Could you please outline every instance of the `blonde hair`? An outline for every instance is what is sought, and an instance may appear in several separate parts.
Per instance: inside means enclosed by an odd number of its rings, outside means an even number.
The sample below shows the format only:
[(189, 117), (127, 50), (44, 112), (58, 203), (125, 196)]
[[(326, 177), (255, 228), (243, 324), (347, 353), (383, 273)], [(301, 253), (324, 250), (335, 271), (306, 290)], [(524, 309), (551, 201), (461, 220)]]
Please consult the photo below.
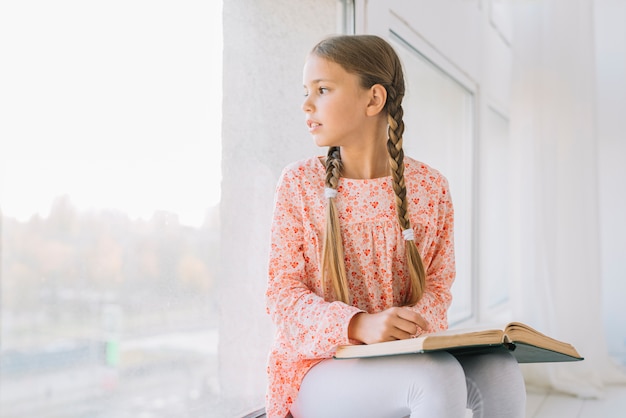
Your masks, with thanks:
[[(323, 40), (314, 47), (310, 53), (339, 64), (348, 72), (359, 76), (362, 87), (367, 89), (376, 84), (382, 85), (387, 91), (387, 100), (384, 108), (388, 116), (388, 137), (387, 146), (399, 225), (402, 230), (411, 229), (404, 177), (404, 153), (402, 148), (404, 127), (402, 101), (405, 91), (404, 75), (399, 58), (389, 43), (376, 35), (346, 35), (331, 37)], [(336, 300), (351, 304), (345, 265), (343, 247), (336, 206), (333, 198), (329, 198), (326, 211), (326, 227), (321, 259), (322, 287), (326, 289), (330, 281)], [(405, 241), (407, 263), (410, 279), (410, 290), (403, 305), (412, 305), (418, 302), (424, 293), (425, 283), (425, 272), (422, 260), (414, 240)], [(336, 190), (342, 169), (341, 157), (339, 147), (330, 147), (326, 159), (326, 187)]]

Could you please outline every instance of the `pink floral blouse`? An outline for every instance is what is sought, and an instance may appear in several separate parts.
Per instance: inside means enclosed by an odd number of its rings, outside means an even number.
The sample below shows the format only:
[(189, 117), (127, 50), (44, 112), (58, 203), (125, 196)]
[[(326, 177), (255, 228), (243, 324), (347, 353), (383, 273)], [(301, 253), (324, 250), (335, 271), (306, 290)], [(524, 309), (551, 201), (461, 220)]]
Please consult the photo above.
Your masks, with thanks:
[[(276, 190), (269, 265), (269, 280), (266, 294), (267, 311), (276, 326), (277, 332), (267, 367), (269, 385), (266, 397), (266, 413), (269, 418), (285, 417), (297, 395), (301, 383), (308, 370), (321, 360), (332, 357), (338, 345), (351, 343), (347, 333), (349, 321), (358, 312), (376, 313), (401, 304), (410, 288), (405, 256), (405, 244), (397, 218), (391, 177), (371, 179), (340, 179), (336, 200), (344, 246), (346, 266), (352, 305), (324, 300), (320, 279), (319, 263), (325, 223), (324, 167), (318, 156), (290, 164), (284, 169)], [(430, 332), (447, 329), (447, 310), (451, 302), (450, 289), (455, 276), (453, 233), (453, 208), (446, 177), (427, 165), (405, 157), (405, 177), (411, 223), (427, 274), (425, 294), (413, 308), (431, 324)]]

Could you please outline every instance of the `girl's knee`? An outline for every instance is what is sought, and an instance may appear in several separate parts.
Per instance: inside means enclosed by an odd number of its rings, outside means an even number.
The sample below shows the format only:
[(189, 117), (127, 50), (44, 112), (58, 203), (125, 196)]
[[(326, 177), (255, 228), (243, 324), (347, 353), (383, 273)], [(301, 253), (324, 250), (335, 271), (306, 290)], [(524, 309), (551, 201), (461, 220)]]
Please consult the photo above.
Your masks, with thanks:
[(452, 386), (465, 386), (465, 377), (463, 369), (455, 357), (446, 352), (437, 352), (437, 353), (403, 356), (395, 357), (396, 367), (402, 368), (408, 377), (422, 387), (431, 388), (434, 390)]
[[(420, 374), (421, 384), (418, 391), (417, 385), (410, 393), (411, 405), (411, 411), (422, 411), (421, 416), (455, 417), (462, 416), (465, 410), (467, 394), (464, 371), (458, 361), (450, 354), (443, 352), (428, 355), (426, 364), (415, 372)], [(424, 376), (427, 381), (423, 381)]]
[(474, 355), (459, 357), (458, 360), (462, 367), (466, 375), (472, 375), (478, 378), (489, 378), (495, 375), (505, 375), (511, 377), (522, 377), (518, 362), (512, 354), (505, 351), (479, 355)]
[(449, 384), (458, 385), (465, 385), (465, 375), (462, 367), (455, 357), (446, 352), (441, 352), (439, 353), (433, 353), (432, 355), (435, 366), (432, 374), (435, 381), (443, 385), (451, 385)]
[(476, 356), (460, 357), (459, 361), (463, 367), (467, 379), (468, 397), (468, 407), (473, 410), (476, 417), (524, 417), (526, 394), (524, 380), (517, 360), (509, 352), (503, 352)]
[(491, 375), (496, 374), (500, 377), (498, 380), (500, 384), (512, 391), (518, 393), (523, 396), (525, 403), (525, 385), (521, 369), (515, 357), (510, 352), (503, 352), (499, 353), (494, 353), (484, 357), (490, 357), (489, 361), (490, 363), (488, 368)]
[(443, 402), (449, 402), (455, 399), (465, 399), (466, 389), (465, 378), (463, 370), (458, 361), (451, 354), (444, 352), (439, 352), (423, 355), (415, 356), (415, 368), (412, 374), (416, 393), (418, 388), (422, 395), (431, 399), (439, 399)]

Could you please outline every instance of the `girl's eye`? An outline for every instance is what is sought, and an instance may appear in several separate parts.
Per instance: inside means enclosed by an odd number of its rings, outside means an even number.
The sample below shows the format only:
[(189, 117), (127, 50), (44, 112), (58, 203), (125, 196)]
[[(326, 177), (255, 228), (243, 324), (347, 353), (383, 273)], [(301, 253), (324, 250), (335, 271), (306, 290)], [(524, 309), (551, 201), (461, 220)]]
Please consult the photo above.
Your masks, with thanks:
[[(317, 90), (317, 91), (319, 95), (323, 95), (329, 92), (329, 89), (325, 87), (319, 87)], [(303, 94), (304, 97), (308, 97), (309, 95), (309, 91), (307, 90), (305, 90)]]

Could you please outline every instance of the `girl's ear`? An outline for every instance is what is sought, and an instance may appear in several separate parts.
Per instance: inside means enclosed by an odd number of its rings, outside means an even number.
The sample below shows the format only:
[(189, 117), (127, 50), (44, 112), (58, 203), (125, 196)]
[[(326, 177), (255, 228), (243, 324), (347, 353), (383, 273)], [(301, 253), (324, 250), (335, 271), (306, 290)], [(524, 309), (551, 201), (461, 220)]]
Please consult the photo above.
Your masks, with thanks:
[(387, 95), (387, 91), (381, 84), (376, 84), (371, 87), (369, 92), (370, 100), (367, 107), (366, 112), (368, 116), (374, 116), (379, 114), (384, 108), (386, 103)]

